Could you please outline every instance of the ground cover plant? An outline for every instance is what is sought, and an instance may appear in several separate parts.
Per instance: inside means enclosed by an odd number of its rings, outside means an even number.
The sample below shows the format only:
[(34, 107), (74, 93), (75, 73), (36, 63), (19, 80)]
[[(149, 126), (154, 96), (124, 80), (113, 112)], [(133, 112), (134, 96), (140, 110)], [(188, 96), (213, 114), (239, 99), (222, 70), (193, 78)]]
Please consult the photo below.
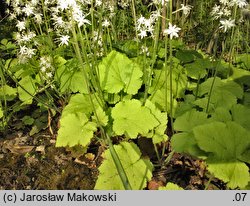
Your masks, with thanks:
[[(7, 182), (1, 182), (1, 188), (38, 189), (182, 189), (249, 189), (250, 181), (249, 167), (250, 163), (250, 77), (249, 32), (250, 12), (249, 3), (245, 0), (194, 1), (168, 0), (139, 1), (135, 0), (17, 0), (5, 2), (5, 15), (1, 14), (0, 95), (1, 165), (4, 169), (0, 171), (4, 177), (8, 178), (6, 162), (19, 163), (13, 160), (18, 156), (23, 169)], [(53, 168), (54, 173), (49, 181), (56, 180), (53, 184), (44, 184), (48, 171), (39, 176), (34, 168), (42, 169), (36, 165), (47, 163), (58, 165)], [(79, 182), (85, 182), (82, 187)], [(82, 172), (81, 167), (87, 169)]]

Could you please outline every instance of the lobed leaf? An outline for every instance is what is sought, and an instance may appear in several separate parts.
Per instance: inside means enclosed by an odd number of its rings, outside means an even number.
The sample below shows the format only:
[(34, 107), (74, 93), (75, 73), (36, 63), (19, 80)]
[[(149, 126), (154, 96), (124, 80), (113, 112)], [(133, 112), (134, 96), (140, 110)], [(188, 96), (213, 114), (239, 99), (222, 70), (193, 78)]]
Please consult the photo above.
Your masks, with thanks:
[(210, 121), (207, 117), (207, 114), (203, 112), (195, 111), (197, 110), (193, 109), (176, 118), (175, 122), (174, 123), (174, 129), (178, 131), (184, 131), (188, 132), (192, 131), (192, 129), (196, 126), (204, 124), (209, 122)]
[(246, 129), (248, 129), (250, 132), (250, 109), (242, 105), (238, 104), (237, 104), (233, 106), (231, 110), (232, 114), (232, 116), (233, 120), (242, 126)]
[(154, 144), (156, 144), (162, 142), (167, 141), (168, 136), (165, 133), (165, 132), (167, 125), (168, 120), (167, 117), (167, 113), (163, 112), (160, 111), (153, 103), (148, 100), (147, 100), (145, 104), (146, 107), (150, 109), (151, 112), (157, 120), (159, 123), (160, 124), (156, 127), (150, 132), (146, 134), (143, 134), (143, 136), (152, 138)]
[(215, 158), (211, 158), (207, 159), (209, 173), (210, 171), (216, 177), (222, 180), (226, 183), (229, 188), (234, 189), (238, 187), (241, 188), (245, 188), (250, 180), (249, 173), (249, 169), (247, 165), (245, 163), (237, 161), (231, 160), (233, 161), (228, 161), (224, 162)]
[(128, 137), (132, 138), (136, 138), (138, 134), (143, 134), (148, 133), (150, 129), (151, 130), (158, 126), (160, 124), (148, 108), (144, 106), (142, 106), (140, 101), (138, 100), (133, 99), (131, 100), (127, 100), (116, 104), (111, 113), (113, 120), (114, 118), (113, 127), (113, 131), (118, 135), (122, 135), (126, 134)]
[(10, 85), (4, 84), (6, 85), (2, 85), (0, 88), (0, 100), (2, 100), (7, 99), (5, 100), (10, 101), (12, 100), (16, 97), (17, 93), (17, 89), (9, 86)]
[(60, 119), (60, 130), (59, 128), (56, 144), (57, 147), (65, 146), (64, 147), (68, 146), (72, 147), (78, 145), (87, 146), (90, 142), (94, 132), (97, 130), (97, 126), (95, 122), (90, 122), (85, 114), (83, 113), (78, 112), (78, 113), (67, 114)]
[(103, 58), (98, 67), (99, 67), (99, 73), (101, 88), (109, 93), (115, 94), (118, 93), (123, 89), (125, 93), (130, 94), (136, 94), (141, 86), (142, 82), (141, 78), (143, 74), (140, 68), (136, 63), (131, 60), (126, 56), (118, 52), (113, 50), (113, 51), (109, 53), (107, 57)]
[(84, 73), (83, 69), (79, 69), (79, 64), (77, 60), (75, 59), (68, 60), (68, 62), (64, 62), (67, 61), (61, 58), (59, 59), (57, 59), (59, 65), (57, 71), (56, 70), (55, 80), (59, 83), (60, 87), (60, 91), (63, 93), (67, 91), (78, 92), (86, 94), (88, 93), (87, 85), (86, 81), (84, 77)]
[(249, 154), (250, 142), (250, 133), (240, 125), (234, 122), (229, 122), (224, 123), (220, 122), (214, 122), (196, 127), (193, 129), (196, 141), (199, 147), (204, 151), (209, 153), (207, 161), (209, 171), (213, 173), (216, 177), (221, 179), (227, 183), (228, 187), (233, 188), (240, 187), (244, 187), (248, 184), (249, 178), (248, 168), (245, 163), (240, 161), (245, 161), (246, 157), (245, 155)]
[(84, 94), (75, 94), (77, 95), (72, 95), (68, 104), (68, 105), (64, 108), (62, 116), (74, 113), (80, 112), (85, 113), (88, 117), (93, 111), (92, 105), (90, 101), (90, 97), (88, 95)]
[[(149, 181), (152, 177), (152, 173), (153, 167), (152, 163), (148, 160), (141, 157), (142, 154), (136, 144), (127, 142), (122, 142), (118, 145), (114, 145), (114, 147), (123, 167), (133, 190), (137, 190), (142, 189), (146, 186), (147, 181)], [(111, 155), (109, 149), (104, 152), (104, 160), (99, 169), (99, 175), (94, 189), (103, 190), (123, 190), (125, 189), (116, 168)]]

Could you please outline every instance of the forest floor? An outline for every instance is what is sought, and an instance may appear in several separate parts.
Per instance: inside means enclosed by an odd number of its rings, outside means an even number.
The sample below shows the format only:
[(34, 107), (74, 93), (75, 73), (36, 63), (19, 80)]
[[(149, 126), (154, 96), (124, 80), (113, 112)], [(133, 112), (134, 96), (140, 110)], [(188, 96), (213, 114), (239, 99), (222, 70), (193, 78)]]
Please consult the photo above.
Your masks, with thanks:
[[(21, 131), (16, 131), (10, 130), (0, 137), (0, 189), (47, 189), (75, 189), (90, 190), (94, 188), (98, 175), (98, 169), (103, 159), (100, 151), (104, 150), (103, 146), (97, 143), (93, 143), (89, 147), (87, 153), (83, 154), (80, 148), (59, 148), (55, 147), (56, 135), (51, 135), (47, 129), (32, 136)], [(212, 189), (217, 189), (221, 190), (225, 189), (225, 184), (214, 178), (211, 179), (207, 176), (206, 167), (203, 161), (175, 153), (169, 162), (166, 166), (155, 166), (153, 177), (145, 189), (152, 190), (164, 185), (168, 182), (172, 182), (177, 184), (185, 189), (195, 190)], [(154, 159), (154, 154), (150, 154), (151, 148), (151, 144), (146, 138), (138, 143), (146, 157)]]

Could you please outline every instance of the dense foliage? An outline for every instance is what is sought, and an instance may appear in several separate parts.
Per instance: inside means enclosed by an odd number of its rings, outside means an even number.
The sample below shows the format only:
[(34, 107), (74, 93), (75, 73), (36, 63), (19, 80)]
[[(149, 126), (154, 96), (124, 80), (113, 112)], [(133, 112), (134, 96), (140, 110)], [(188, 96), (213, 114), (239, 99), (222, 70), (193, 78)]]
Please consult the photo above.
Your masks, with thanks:
[[(94, 189), (144, 189), (152, 177), (155, 166), (167, 167), (169, 160), (174, 153), (181, 153), (202, 160), (206, 163), (207, 173), (210, 178), (218, 178), (226, 184), (228, 189), (248, 189), (250, 181), (249, 165), (250, 161), (250, 77), (249, 32), (250, 14), (249, 5), (246, 0), (173, 1), (169, 0), (138, 1), (134, 0), (17, 0), (5, 2), (8, 7), (1, 21), (4, 29), (0, 36), (1, 40), (0, 51), (0, 117), (2, 134), (10, 127), (13, 119), (17, 117), (21, 118), (22, 124), (20, 128), (30, 128), (29, 134), (32, 135), (47, 127), (52, 134), (57, 133), (56, 147), (73, 147), (81, 145), (83, 154), (92, 142), (99, 142), (107, 148), (102, 155), (104, 159), (99, 169), (99, 176)], [(151, 139), (157, 156), (154, 160), (143, 156), (136, 142), (141, 138)], [(50, 120), (59, 116), (58, 132), (51, 127)], [(182, 189), (171, 183), (159, 189)], [(33, 112), (27, 113), (32, 108)]]

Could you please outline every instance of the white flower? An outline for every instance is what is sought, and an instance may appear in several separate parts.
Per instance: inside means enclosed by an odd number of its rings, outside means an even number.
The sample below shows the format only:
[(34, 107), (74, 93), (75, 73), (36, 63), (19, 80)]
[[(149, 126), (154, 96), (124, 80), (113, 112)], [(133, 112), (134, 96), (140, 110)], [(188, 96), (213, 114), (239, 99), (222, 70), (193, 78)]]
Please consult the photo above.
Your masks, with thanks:
[(97, 7), (102, 5), (102, 1), (100, 0), (96, 0), (95, 5)]
[(26, 23), (24, 22), (26, 21), (19, 21), (18, 19), (18, 22), (16, 26), (17, 27), (19, 31), (25, 30)]
[(41, 24), (42, 22), (42, 14), (36, 13), (34, 19), (35, 17), (35, 21), (37, 24)]
[(182, 29), (178, 27), (177, 28), (175, 24), (174, 27), (169, 21), (169, 28), (164, 30), (163, 34), (164, 32), (165, 36), (166, 34), (169, 35), (170, 35), (170, 39), (172, 39), (174, 37), (179, 37), (178, 32)]
[(243, 8), (247, 6), (249, 4), (245, 1), (247, 0), (235, 0), (236, 5), (240, 8)]
[(71, 37), (67, 35), (63, 35), (59, 38), (60, 42), (59, 46), (64, 45), (68, 45), (68, 43), (70, 38)]
[(142, 38), (147, 37), (147, 32), (144, 30), (143, 30), (137, 35), (140, 36), (141, 39), (144, 39)]
[(225, 5), (229, 4), (229, 0), (220, 0), (220, 3), (224, 5)]
[(151, 22), (156, 22), (154, 21), (158, 20), (159, 16), (160, 18), (161, 16), (160, 10), (155, 10), (157, 11), (152, 11), (150, 15), (150, 18)]
[(222, 20), (220, 21), (221, 25), (222, 26), (218, 27), (224, 29), (224, 33), (225, 32), (232, 27), (236, 26), (235, 25), (235, 20), (233, 19), (234, 20), (230, 19), (228, 20)]
[(16, 13), (18, 15), (20, 15), (22, 12), (21, 8), (19, 7), (21, 6), (13, 6), (13, 10), (15, 14)]
[(22, 10), (24, 14), (25, 12), (26, 16), (30, 16), (30, 15), (34, 14), (34, 10), (33, 12), (34, 8), (34, 7), (29, 4), (26, 4), (26, 5)]
[(30, 59), (35, 53), (35, 49), (29, 48), (27, 48), (26, 54)]
[(20, 54), (22, 58), (24, 57), (25, 58), (26, 57), (31, 58), (35, 53), (35, 49), (29, 48), (25, 46), (20, 46), (19, 54)]
[(46, 72), (46, 67), (44, 66), (41, 67), (41, 72), (44, 72), (42, 73)]
[(109, 27), (110, 25), (109, 21), (106, 19), (104, 19), (106, 20), (102, 22), (102, 26), (105, 27)]
[(152, 24), (151, 19), (145, 19), (144, 24), (147, 28), (151, 27)]
[(170, 0), (153, 0), (153, 2), (155, 5), (159, 5), (160, 4), (164, 5), (165, 2), (165, 4)]
[(31, 0), (31, 5), (33, 6), (37, 6), (39, 4), (39, 0)]
[(139, 28), (142, 24), (146, 24), (144, 23), (146, 19), (144, 18), (146, 17), (141, 16), (141, 17), (137, 19), (137, 23)]
[(77, 4), (75, 0), (58, 0), (58, 8), (62, 10), (62, 11), (66, 9), (69, 9), (70, 7), (74, 8)]
[(27, 51), (28, 48), (25, 46), (20, 46), (19, 54), (22, 55), (26, 55)]
[(62, 17), (60, 16), (53, 16), (53, 18), (52, 19), (56, 22), (53, 23), (56, 29), (57, 28), (64, 28), (65, 27), (65, 23)]
[(220, 11), (220, 5), (214, 5), (213, 9), (212, 7), (212, 13), (211, 11), (212, 15), (214, 15)]
[(53, 76), (52, 72), (48, 72), (47, 74), (46, 72), (46, 76), (49, 78), (52, 78)]
[(74, 19), (78, 24), (79, 29), (81, 26), (82, 26), (86, 24), (90, 24), (90, 21), (86, 19), (86, 17), (82, 14), (77, 14), (79, 15), (74, 15)]
[(72, 14), (73, 20), (77, 22), (78, 23), (78, 27), (80, 27), (86, 24), (90, 24), (90, 21), (86, 19), (86, 17), (83, 12), (81, 8), (79, 7), (81, 6), (75, 5), (73, 8)]
[(231, 16), (231, 10), (227, 9), (229, 8), (224, 8), (223, 12), (225, 16)]
[(187, 16), (188, 16), (192, 7), (193, 6), (181, 4), (181, 10), (182, 10), (184, 15)]

